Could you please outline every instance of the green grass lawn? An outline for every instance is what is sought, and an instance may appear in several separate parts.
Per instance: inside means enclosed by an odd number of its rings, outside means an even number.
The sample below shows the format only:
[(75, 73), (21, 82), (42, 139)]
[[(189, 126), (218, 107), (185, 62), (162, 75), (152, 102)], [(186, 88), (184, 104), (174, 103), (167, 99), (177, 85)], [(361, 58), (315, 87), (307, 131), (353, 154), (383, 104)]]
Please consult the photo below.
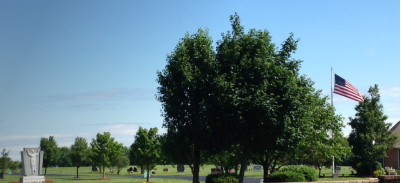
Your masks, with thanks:
[[(147, 180), (140, 173), (140, 172), (136, 172), (132, 174), (127, 173), (126, 169), (132, 166), (124, 168), (118, 176), (116, 173), (110, 173), (106, 171), (106, 177), (112, 180), (97, 180), (102, 177), (102, 173), (96, 172), (91, 172), (91, 167), (83, 167), (79, 168), (79, 178), (75, 178), (76, 174), (76, 167), (69, 167), (47, 168), (47, 173), (46, 180), (52, 180), (58, 183), (77, 182), (83, 183), (100, 182), (106, 182), (110, 183), (119, 182), (128, 182), (141, 183)], [(156, 174), (151, 174), (150, 182), (163, 183), (189, 183), (193, 181), (187, 180), (176, 179), (177, 177), (184, 176), (193, 177), (189, 166), (185, 166), (186, 171), (183, 173), (178, 173), (176, 167), (169, 165), (165, 166), (161, 165), (156, 166), (157, 170), (155, 170)], [(323, 168), (321, 174), (321, 175), (325, 174), (326, 178), (319, 178), (318, 181), (337, 181), (360, 180), (368, 180), (368, 178), (362, 177), (355, 177), (355, 175), (351, 175), (350, 167), (342, 167), (342, 173), (340, 173), (338, 179), (332, 179), (331, 170)], [(263, 177), (263, 172), (245, 171), (245, 177), (250, 178), (259, 179)], [(214, 165), (205, 165), (200, 168), (200, 176), (206, 176), (211, 173), (211, 168), (214, 168)], [(19, 181), (20, 175), (4, 175), (4, 179), (0, 181), (7, 183), (13, 181)], [(168, 172), (163, 172), (163, 168), (168, 168)], [(254, 166), (248, 166), (248, 169), (252, 169)], [(159, 178), (167, 176), (172, 178)], [(133, 178), (136, 177), (141, 176), (141, 178)], [(61, 176), (55, 176), (57, 175), (63, 175)], [(318, 173), (318, 170), (315, 171)], [(341, 175), (344, 174), (344, 177)]]
[[(115, 176), (111, 177), (110, 176), (111, 180), (97, 180), (102, 176), (83, 176), (79, 178), (75, 178), (70, 176), (46, 176), (46, 181), (51, 180), (56, 182), (57, 183), (67, 183), (71, 182), (88, 183), (97, 183), (101, 182), (114, 183), (126, 182), (137, 183), (141, 183), (145, 181), (147, 180), (145, 179), (138, 178), (134, 178), (127, 176)], [(149, 180), (150, 182), (163, 183), (190, 183), (193, 181), (187, 180), (171, 179), (167, 179), (155, 178), (151, 177)], [(6, 183), (14, 181), (19, 181), (20, 175), (6, 175), (3, 180), (0, 181)]]

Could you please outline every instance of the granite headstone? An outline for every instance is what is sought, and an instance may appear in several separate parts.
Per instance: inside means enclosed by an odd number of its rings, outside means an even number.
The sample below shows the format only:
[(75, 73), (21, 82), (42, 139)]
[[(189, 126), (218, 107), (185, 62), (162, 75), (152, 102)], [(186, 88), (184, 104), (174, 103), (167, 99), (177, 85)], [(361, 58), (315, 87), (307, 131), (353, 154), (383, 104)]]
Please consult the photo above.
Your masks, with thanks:
[(258, 172), (258, 171), (262, 171), (262, 169), (261, 165), (255, 165), (253, 169), (253, 171)]
[(181, 164), (177, 166), (177, 172), (185, 172), (185, 168), (184, 165)]

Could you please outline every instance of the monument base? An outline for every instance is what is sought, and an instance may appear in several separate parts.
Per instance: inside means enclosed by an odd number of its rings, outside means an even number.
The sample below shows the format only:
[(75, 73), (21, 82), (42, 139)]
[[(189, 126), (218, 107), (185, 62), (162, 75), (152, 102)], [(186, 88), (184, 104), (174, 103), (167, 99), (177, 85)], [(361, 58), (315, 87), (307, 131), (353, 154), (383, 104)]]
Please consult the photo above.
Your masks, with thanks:
[(25, 177), (20, 177), (20, 181), (18, 182), (27, 183), (40, 183), (45, 182), (45, 176), (23, 176)]

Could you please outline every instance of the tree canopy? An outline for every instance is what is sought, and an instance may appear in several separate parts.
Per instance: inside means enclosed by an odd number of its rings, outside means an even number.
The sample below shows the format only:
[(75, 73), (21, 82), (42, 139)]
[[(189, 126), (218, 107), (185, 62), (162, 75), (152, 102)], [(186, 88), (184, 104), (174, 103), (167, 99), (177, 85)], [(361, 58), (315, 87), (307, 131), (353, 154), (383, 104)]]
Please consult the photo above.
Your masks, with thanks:
[(168, 133), (167, 138), (179, 137), (174, 141), (185, 139), (186, 143), (173, 143), (177, 148), (185, 146), (184, 149), (191, 152), (186, 152), (192, 155), (190, 165), (193, 164), (193, 182), (199, 182), (199, 166), (201, 163), (201, 151), (206, 149), (210, 142), (208, 139), (209, 134), (207, 125), (209, 119), (207, 113), (208, 108), (205, 106), (211, 95), (211, 89), (213, 84), (214, 70), (214, 63), (215, 53), (212, 46), (212, 41), (207, 30), (198, 29), (198, 32), (192, 35), (186, 34), (184, 38), (178, 43), (174, 50), (167, 58), (167, 65), (163, 71), (157, 72), (158, 76), (157, 81), (159, 83), (157, 99), (162, 103), (164, 121), (163, 126), (168, 128)]
[[(131, 146), (131, 148), (136, 158), (139, 163), (145, 166), (145, 168), (149, 175), (149, 170), (153, 169), (154, 166), (158, 163), (160, 159), (161, 149), (161, 144), (159, 141), (158, 136), (157, 134), (158, 130), (155, 126), (155, 128), (151, 128), (148, 130), (141, 127), (140, 126), (135, 136), (135, 141)], [(147, 181), (149, 181), (149, 177), (147, 177)]]
[(70, 150), (70, 155), (73, 165), (75, 165), (77, 168), (77, 177), (79, 177), (78, 174), (78, 170), (80, 167), (88, 157), (89, 153), (88, 148), (88, 144), (85, 138), (81, 137), (76, 137), (75, 140), (74, 144), (71, 145)]
[(90, 144), (92, 148), (91, 151), (90, 156), (93, 162), (100, 163), (98, 164), (102, 165), (103, 171), (103, 178), (105, 178), (105, 168), (106, 166), (110, 166), (113, 161), (119, 156), (124, 153), (123, 152), (123, 145), (114, 140), (109, 132), (105, 132), (102, 134), (97, 132), (96, 139), (92, 139), (92, 141)]
[(5, 148), (4, 148), (1, 153), (0, 162), (0, 167), (1, 173), (7, 172), (6, 171), (11, 161), (12, 160), (8, 157), (9, 155), (10, 150), (8, 151), (7, 152)]
[(374, 170), (372, 166), (375, 161), (386, 156), (386, 151), (393, 147), (397, 140), (397, 136), (389, 131), (392, 123), (386, 123), (387, 117), (383, 112), (383, 106), (380, 102), (380, 97), (379, 88), (377, 84), (370, 87), (368, 91), (368, 95), (363, 97), (365, 102), (357, 104), (355, 108), (356, 112), (355, 117), (349, 117), (349, 125), (351, 126), (352, 130), (348, 138), (349, 144), (353, 147), (352, 150), (354, 156), (358, 162), (368, 162), (369, 166), (369, 172), (366, 173), (372, 174)]
[(217, 102), (218, 110), (216, 108), (219, 123), (211, 127), (225, 133), (229, 139), (227, 144), (236, 145), (236, 151), (241, 162), (240, 181), (242, 182), (246, 168), (247, 160), (252, 153), (266, 154), (268, 158), (272, 158), (276, 155), (283, 155), (295, 151), (300, 141), (304, 138), (303, 130), (310, 128), (311, 121), (305, 119), (309, 116), (306, 104), (314, 93), (313, 82), (299, 74), (301, 60), (291, 59), (291, 54), (296, 51), (298, 40), (294, 40), (292, 32), (278, 50), (271, 41), (271, 37), (268, 31), (252, 29), (246, 34), (237, 14), (231, 18), (232, 31), (225, 34), (221, 40), (217, 42), (218, 82), (216, 82), (218, 90)]
[(57, 163), (59, 167), (71, 167), (73, 165), (70, 154), (71, 152), (69, 147), (59, 147), (60, 155), (60, 156)]
[(48, 138), (41, 138), (40, 145), (41, 150), (44, 152), (43, 161), (43, 165), (45, 168), (45, 176), (47, 172), (47, 167), (48, 167), (53, 164), (54, 165), (57, 163), (60, 157), (60, 151), (56, 142), (53, 136), (51, 136), (47, 139)]
[[(293, 33), (286, 39), (279, 50), (271, 41), (271, 37), (268, 31), (251, 29), (248, 33), (244, 32), (239, 16), (236, 14), (230, 17), (232, 31), (222, 35), (222, 39), (217, 42), (216, 52), (211, 45), (212, 41), (208, 34), (207, 30), (199, 29), (197, 33), (191, 35), (187, 34), (177, 45), (174, 51), (167, 58), (166, 68), (158, 74), (157, 82), (159, 83), (157, 98), (162, 103), (164, 120), (163, 126), (168, 128), (166, 139), (173, 145), (179, 146), (189, 152), (191, 157), (182, 157), (182, 161), (190, 161), (194, 166), (194, 183), (199, 181), (197, 173), (202, 153), (218, 153), (225, 150), (235, 151), (241, 165), (240, 180), (242, 183), (247, 162), (252, 153), (263, 155), (268, 155), (264, 161), (269, 161), (273, 158), (283, 158), (285, 154), (293, 154), (298, 147), (299, 142), (305, 138), (303, 131), (311, 129), (312, 123), (319, 118), (314, 117), (310, 110), (316, 104), (312, 101), (316, 94), (311, 80), (299, 74), (301, 60), (291, 59), (292, 53), (296, 52), (298, 40), (293, 40)], [(329, 111), (333, 109), (323, 106), (322, 110)], [(334, 115), (327, 111), (324, 115)]]

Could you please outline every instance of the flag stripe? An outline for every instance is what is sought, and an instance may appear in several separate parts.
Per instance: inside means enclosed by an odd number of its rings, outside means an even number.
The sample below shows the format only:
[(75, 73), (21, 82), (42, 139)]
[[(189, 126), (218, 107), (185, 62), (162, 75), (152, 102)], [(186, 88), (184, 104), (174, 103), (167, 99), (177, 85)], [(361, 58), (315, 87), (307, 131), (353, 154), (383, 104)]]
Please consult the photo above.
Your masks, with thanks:
[[(364, 102), (363, 98), (356, 88), (346, 80), (345, 80), (337, 75), (336, 75), (335, 79), (338, 80), (334, 83), (336, 83), (334, 87), (334, 91), (333, 93), (343, 96), (356, 101), (360, 102)], [(341, 80), (346, 81), (344, 82), (338, 82)], [(341, 84), (336, 84), (338, 83), (343, 83)], [(343, 87), (342, 84), (345, 84)]]
[(334, 92), (335, 93), (341, 93), (352, 96), (356, 98), (360, 97), (360, 95), (358, 91), (351, 85), (349, 85), (347, 86), (348, 83), (346, 81), (346, 87), (342, 87), (344, 86), (337, 85), (337, 87), (335, 87)]

